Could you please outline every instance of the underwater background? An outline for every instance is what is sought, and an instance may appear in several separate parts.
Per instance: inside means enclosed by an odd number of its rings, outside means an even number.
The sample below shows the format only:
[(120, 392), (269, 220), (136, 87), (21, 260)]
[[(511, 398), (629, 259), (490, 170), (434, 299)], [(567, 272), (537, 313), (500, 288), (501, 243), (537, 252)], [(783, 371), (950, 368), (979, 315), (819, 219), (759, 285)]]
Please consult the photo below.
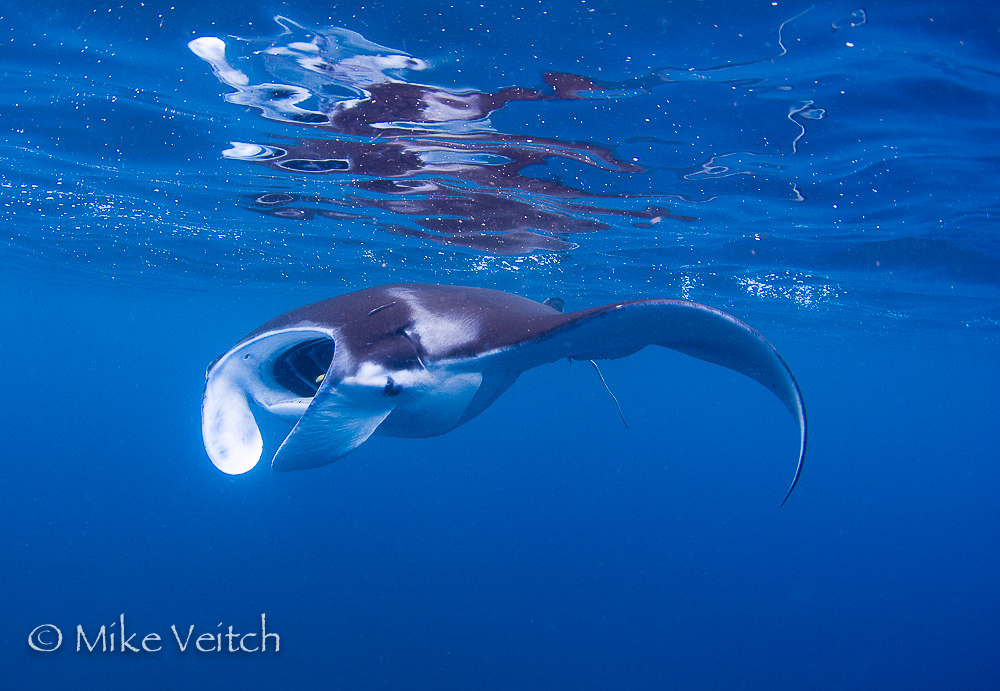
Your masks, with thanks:
[[(1000, 10), (991, 2), (411, 2), (390, 6), (353, 2), (79, 4), (43, 1), (0, 10), (0, 291), (3, 451), (0, 688), (634, 688), (992, 688), (1000, 685), (1000, 619), (997, 419), (1000, 412), (1000, 244), (996, 226), (1000, 172)], [(374, 437), (347, 458), (314, 471), (225, 475), (213, 466), (202, 447), (200, 410), (206, 365), (258, 325), (297, 306), (372, 285), (405, 281), (492, 287), (535, 299), (564, 298), (568, 310), (645, 297), (685, 298), (718, 307), (753, 325), (780, 351), (802, 387), (812, 428), (802, 481), (783, 508), (799, 438), (779, 401), (750, 379), (658, 347), (600, 365), (629, 426), (589, 365), (562, 362), (529, 371), (484, 414), (445, 436), (420, 440)], [(263, 615), (281, 650), (198, 652), (200, 634), (259, 632)], [(162, 637), (158, 652), (77, 650), (79, 625), (90, 642), (121, 629)], [(65, 640), (51, 653), (33, 649), (28, 636), (41, 625), (56, 625)], [(266, 456), (286, 431), (265, 428)], [(170, 628), (194, 634), (182, 653)]]

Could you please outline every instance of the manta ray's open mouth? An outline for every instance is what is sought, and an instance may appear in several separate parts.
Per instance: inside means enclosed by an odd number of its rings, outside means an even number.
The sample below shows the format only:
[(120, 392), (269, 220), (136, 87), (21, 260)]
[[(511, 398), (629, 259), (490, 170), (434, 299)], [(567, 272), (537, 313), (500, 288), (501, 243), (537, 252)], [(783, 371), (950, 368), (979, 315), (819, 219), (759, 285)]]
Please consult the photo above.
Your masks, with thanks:
[(302, 342), (287, 350), (275, 360), (273, 368), (274, 379), (282, 387), (303, 398), (309, 398), (315, 395), (333, 359), (335, 348), (335, 342), (329, 338), (318, 338)]

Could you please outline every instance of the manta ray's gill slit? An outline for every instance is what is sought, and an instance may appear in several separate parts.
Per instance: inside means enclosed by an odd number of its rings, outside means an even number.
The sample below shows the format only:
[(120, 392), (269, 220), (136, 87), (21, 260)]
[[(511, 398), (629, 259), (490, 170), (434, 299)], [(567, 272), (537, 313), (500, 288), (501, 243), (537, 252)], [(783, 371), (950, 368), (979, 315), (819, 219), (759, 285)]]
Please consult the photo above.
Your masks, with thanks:
[(335, 348), (335, 342), (329, 338), (318, 338), (305, 341), (294, 346), (276, 358), (273, 368), (274, 379), (280, 386), (301, 397), (309, 398), (315, 395), (333, 359)]
[(421, 356), (421, 346), (419, 340), (419, 336), (411, 332), (411, 325), (408, 325), (401, 330), (401, 333), (413, 347), (414, 355), (418, 363), (422, 369), (427, 369), (423, 359)]

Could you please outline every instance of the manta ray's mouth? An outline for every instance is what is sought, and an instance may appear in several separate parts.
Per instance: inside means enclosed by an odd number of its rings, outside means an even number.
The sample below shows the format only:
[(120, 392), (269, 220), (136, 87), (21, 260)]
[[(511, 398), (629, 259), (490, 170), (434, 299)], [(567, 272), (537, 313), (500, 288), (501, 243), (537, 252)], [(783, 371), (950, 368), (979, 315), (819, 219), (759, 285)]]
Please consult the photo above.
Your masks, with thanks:
[(300, 397), (311, 398), (315, 395), (333, 359), (335, 348), (335, 342), (329, 338), (315, 338), (295, 345), (276, 358), (273, 367), (273, 375), (277, 384)]

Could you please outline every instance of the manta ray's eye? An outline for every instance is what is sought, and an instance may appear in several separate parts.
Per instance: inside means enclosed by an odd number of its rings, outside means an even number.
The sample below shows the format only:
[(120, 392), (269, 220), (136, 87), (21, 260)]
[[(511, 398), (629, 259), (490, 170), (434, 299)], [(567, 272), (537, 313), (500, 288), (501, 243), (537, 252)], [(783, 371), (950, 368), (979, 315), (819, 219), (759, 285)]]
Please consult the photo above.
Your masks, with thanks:
[(334, 340), (327, 338), (317, 338), (297, 344), (276, 358), (273, 367), (273, 375), (276, 382), (285, 389), (301, 397), (307, 398), (315, 396), (333, 359), (335, 348)]

